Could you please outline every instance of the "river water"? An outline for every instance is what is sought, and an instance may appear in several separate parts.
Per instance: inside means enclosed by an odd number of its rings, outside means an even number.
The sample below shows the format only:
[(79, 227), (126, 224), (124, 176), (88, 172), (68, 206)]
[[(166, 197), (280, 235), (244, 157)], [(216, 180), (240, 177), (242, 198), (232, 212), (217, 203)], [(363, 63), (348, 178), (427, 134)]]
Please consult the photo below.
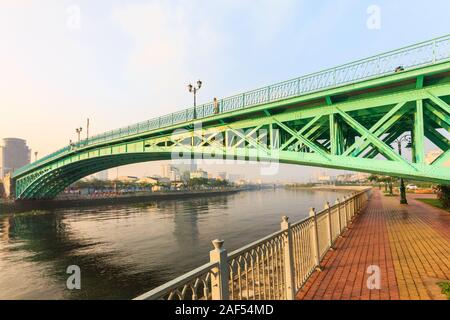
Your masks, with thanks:
[[(8, 214), (0, 213), (0, 299), (131, 299), (188, 271), (208, 262), (212, 239), (225, 239), (224, 247), (231, 251), (279, 230), (282, 215), (287, 215), (293, 223), (306, 217), (310, 207), (321, 209), (326, 201), (333, 202), (344, 194), (329, 191), (293, 190), (277, 189), (273, 190), (247, 191), (229, 195), (177, 200), (151, 201), (145, 203), (68, 209), (37, 210), (23, 213)], [(70, 275), (65, 272), (70, 265), (78, 265), (81, 271), (81, 290), (68, 290), (65, 283)]]

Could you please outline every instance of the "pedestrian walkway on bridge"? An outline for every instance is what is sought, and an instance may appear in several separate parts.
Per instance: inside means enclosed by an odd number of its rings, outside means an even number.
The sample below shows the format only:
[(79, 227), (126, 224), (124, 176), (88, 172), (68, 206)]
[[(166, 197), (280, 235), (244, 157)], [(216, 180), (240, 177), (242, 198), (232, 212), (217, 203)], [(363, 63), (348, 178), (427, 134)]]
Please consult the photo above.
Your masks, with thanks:
[[(374, 190), (373, 196), (363, 211), (335, 245), (335, 251), (330, 251), (323, 260), (323, 271), (314, 273), (297, 295), (298, 300), (332, 300), (336, 299), (351, 300), (392, 300), (445, 299), (436, 283), (450, 280), (450, 213), (423, 203), (409, 197), (409, 205), (400, 205), (398, 197), (386, 197), (378, 190)], [(374, 273), (368, 273), (369, 266), (378, 266), (381, 274), (379, 289), (368, 289), (367, 280)]]

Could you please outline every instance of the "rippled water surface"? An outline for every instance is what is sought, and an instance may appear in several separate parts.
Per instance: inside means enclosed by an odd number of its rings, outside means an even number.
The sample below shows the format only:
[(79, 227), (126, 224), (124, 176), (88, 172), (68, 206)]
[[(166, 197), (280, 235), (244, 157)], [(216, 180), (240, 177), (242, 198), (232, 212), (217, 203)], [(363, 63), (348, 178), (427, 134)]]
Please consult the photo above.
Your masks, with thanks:
[[(208, 261), (212, 238), (225, 238), (225, 247), (231, 251), (278, 230), (282, 215), (288, 215), (293, 222), (303, 219), (311, 206), (321, 209), (326, 201), (333, 201), (342, 194), (327, 191), (289, 190), (278, 189), (245, 192), (229, 195), (177, 200), (157, 201), (135, 204), (69, 209), (37, 210), (24, 213), (8, 214), (0, 213), (0, 299), (130, 299), (172, 279)], [(78, 265), (81, 269), (81, 290), (67, 290), (66, 285), (67, 276), (66, 270), (69, 265)]]

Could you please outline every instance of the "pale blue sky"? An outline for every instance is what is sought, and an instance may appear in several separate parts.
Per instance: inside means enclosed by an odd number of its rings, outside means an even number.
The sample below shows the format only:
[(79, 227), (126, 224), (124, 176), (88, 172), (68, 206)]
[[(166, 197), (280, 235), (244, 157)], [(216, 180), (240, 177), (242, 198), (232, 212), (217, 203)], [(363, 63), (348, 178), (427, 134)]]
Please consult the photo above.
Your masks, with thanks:
[[(191, 104), (192, 98), (186, 89), (187, 82), (203, 79), (204, 85), (199, 96), (200, 103), (276, 82), (450, 33), (449, 0), (435, 1), (364, 1), (360, 0), (314, 1), (275, 0), (181, 1), (117, 1), (2, 0), (0, 7), (0, 102), (1, 118), (0, 137), (21, 137), (27, 139), (31, 148), (38, 151), (41, 156), (63, 146), (76, 137), (74, 128), (85, 125), (86, 117), (91, 118), (91, 134), (99, 133), (185, 108)], [(304, 179), (314, 170), (290, 166), (283, 166), (278, 178)], [(377, 5), (381, 10), (381, 30), (371, 30), (366, 27), (369, 5)], [(123, 169), (122, 174), (147, 174), (159, 171), (159, 163)], [(73, 6), (80, 9), (80, 28), (73, 24)], [(245, 171), (256, 176), (258, 169), (246, 168), (227, 168), (234, 172)]]

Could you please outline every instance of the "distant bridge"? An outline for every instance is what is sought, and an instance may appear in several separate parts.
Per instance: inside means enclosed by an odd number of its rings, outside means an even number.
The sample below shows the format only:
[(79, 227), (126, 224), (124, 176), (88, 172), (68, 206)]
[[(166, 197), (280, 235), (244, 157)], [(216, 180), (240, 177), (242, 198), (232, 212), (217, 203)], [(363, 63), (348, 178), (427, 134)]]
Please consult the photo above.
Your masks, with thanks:
[[(450, 184), (450, 140), (450, 35), (439, 38), (330, 69), (220, 100), (216, 105), (209, 103), (98, 135), (66, 147), (14, 172), (15, 195), (16, 199), (48, 199), (54, 197), (72, 183), (88, 175), (114, 167), (141, 162), (171, 159), (173, 154), (181, 153), (185, 157), (221, 158), (266, 161), (366, 172), (446, 184)], [(412, 134), (412, 158), (404, 157), (391, 144), (404, 134)], [(433, 163), (426, 163), (425, 157), (426, 138), (443, 152)]]

